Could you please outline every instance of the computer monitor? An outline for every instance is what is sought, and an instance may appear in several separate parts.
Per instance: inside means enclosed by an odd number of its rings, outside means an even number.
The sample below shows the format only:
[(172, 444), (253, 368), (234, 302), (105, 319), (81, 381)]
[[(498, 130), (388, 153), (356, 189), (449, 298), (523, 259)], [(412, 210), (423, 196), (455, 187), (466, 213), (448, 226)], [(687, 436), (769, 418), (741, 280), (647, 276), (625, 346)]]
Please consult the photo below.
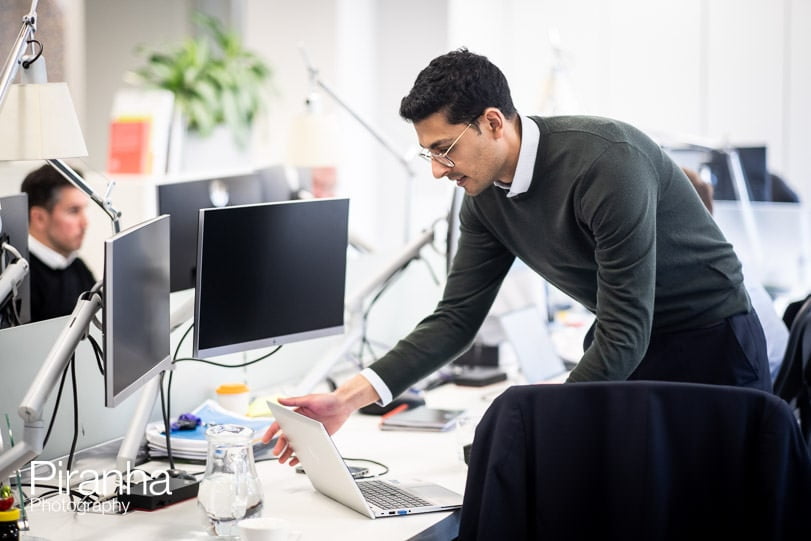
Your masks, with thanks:
[(291, 191), (282, 166), (277, 166), (242, 175), (219, 176), (196, 180), (157, 185), (158, 207), (158, 214), (167, 214), (172, 217), (171, 240), (172, 277), (170, 287), (173, 292), (194, 288), (197, 263), (197, 213), (201, 209), (277, 201), (286, 201), (291, 198)]
[(195, 301), (194, 356), (214, 356), (334, 334), (343, 333), (349, 199), (314, 199), (201, 210), (199, 219), (198, 268)]
[(116, 406), (161, 371), (171, 367), (170, 346), (169, 248), (170, 216), (163, 215), (131, 227), (104, 241), (103, 332), (105, 379), (105, 405), (110, 408)]
[[(713, 200), (735, 200), (739, 199), (734, 179), (730, 168), (728, 150), (701, 148), (687, 146), (683, 147), (665, 147), (665, 151), (680, 167), (687, 167), (703, 174), (706, 172), (707, 179), (713, 186)], [(767, 161), (767, 148), (763, 146), (739, 146), (734, 148), (739, 158), (744, 184), (750, 201), (773, 201), (772, 184), (772, 175), (768, 172)]]
[[(0, 197), (0, 238), (17, 250), (24, 259), (29, 260), (28, 249), (28, 231), (29, 227), (28, 216), (28, 199), (27, 194), (22, 193)], [(27, 274), (17, 289), (16, 295), (8, 295), (4, 298), (0, 298), (0, 328), (30, 322), (30, 280)], [(4, 251), (0, 256), (3, 260), (0, 264), (0, 272), (17, 258), (12, 254)]]

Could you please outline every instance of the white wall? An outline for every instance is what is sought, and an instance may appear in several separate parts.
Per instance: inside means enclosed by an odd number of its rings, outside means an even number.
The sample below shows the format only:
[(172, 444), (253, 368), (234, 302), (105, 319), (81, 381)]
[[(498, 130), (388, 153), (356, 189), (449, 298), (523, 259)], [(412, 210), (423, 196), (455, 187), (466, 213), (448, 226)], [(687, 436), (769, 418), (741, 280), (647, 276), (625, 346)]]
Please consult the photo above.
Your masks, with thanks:
[[(433, 180), (426, 165), (414, 157), (416, 139), (410, 125), (400, 119), (396, 110), (419, 70), (433, 57), (461, 44), (490, 57), (508, 74), (517, 106), (524, 113), (540, 112), (543, 85), (554, 63), (547, 35), (556, 28), (566, 53), (568, 73), (582, 112), (616, 117), (635, 124), (649, 132), (740, 143), (761, 142), (768, 144), (770, 167), (811, 198), (811, 163), (804, 158), (811, 135), (811, 58), (811, 5), (805, 0), (576, 0), (561, 2), (530, 0), (423, 0), (408, 2), (372, 0), (233, 0), (231, 13), (240, 16), (246, 44), (263, 54), (274, 68), (277, 96), (269, 103), (268, 142), (254, 158), (262, 164), (284, 160), (288, 128), (309, 90), (307, 72), (297, 45), (303, 45), (324, 82), (404, 155), (408, 155), (418, 176), (411, 182), (400, 163), (342, 109), (325, 95), (324, 106), (338, 114), (341, 130), (340, 194), (353, 197), (351, 227), (374, 244), (393, 250), (403, 240), (406, 202), (411, 197), (410, 231), (423, 229), (446, 210), (452, 189), (449, 182)], [(122, 85), (122, 74), (140, 63), (133, 50), (137, 44), (175, 43), (192, 30), (188, 14), (203, 1), (174, 1), (77, 0), (65, 14), (83, 19), (68, 21), (70, 51), (83, 49), (79, 59), (69, 56), (67, 78), (86, 77), (69, 83), (77, 96), (90, 153), (83, 168), (103, 171), (106, 163), (107, 123), (114, 90)]]
[(811, 194), (811, 163), (805, 157), (811, 134), (811, 102), (807, 99), (811, 85), (811, 5), (803, 0), (574, 0), (567, 2), (520, 0), (452, 0), (450, 22), (451, 46), (463, 45), (488, 56), (502, 67), (511, 82), (516, 104), (523, 113), (536, 112), (543, 79), (548, 74), (552, 59), (547, 40), (549, 28), (557, 28), (568, 55), (570, 76), (584, 113), (618, 117), (655, 134), (678, 134), (734, 143), (767, 143), (770, 168), (783, 175), (808, 198)]

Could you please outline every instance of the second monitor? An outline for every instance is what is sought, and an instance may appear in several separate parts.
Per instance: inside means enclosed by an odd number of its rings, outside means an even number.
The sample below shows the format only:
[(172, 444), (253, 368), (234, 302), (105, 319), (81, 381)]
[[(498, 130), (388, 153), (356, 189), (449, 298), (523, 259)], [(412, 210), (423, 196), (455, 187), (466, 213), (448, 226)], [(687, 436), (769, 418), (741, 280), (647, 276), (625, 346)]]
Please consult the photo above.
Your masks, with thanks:
[(202, 209), (288, 200), (293, 197), (283, 166), (274, 166), (246, 174), (217, 176), (202, 179), (161, 184), (157, 186), (158, 215), (167, 214), (171, 216), (171, 292), (194, 288), (197, 259), (197, 243), (198, 211)]
[(212, 356), (281, 344), (343, 332), (349, 199), (312, 199), (201, 210), (199, 219), (198, 268), (195, 295), (194, 356)]

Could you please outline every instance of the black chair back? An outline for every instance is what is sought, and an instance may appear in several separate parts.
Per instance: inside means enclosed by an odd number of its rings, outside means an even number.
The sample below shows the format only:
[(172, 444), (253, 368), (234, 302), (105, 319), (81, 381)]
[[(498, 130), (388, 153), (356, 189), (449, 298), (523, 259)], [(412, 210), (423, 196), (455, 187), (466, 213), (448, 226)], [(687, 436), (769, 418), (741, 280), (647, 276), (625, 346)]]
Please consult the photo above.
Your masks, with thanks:
[(789, 339), (783, 361), (774, 382), (774, 392), (792, 406), (799, 417), (803, 434), (807, 443), (811, 445), (811, 364), (809, 360), (811, 356), (811, 297), (801, 306), (793, 320), (790, 330)]

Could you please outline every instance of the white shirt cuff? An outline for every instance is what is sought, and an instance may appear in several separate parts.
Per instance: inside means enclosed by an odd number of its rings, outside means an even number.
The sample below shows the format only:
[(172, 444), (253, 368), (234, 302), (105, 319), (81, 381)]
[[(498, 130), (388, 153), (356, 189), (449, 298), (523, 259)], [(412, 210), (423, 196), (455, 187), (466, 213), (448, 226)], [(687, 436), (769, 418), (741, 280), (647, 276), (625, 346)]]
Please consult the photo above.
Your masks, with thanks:
[(377, 404), (381, 406), (385, 406), (392, 401), (393, 398), (390, 390), (380, 377), (370, 368), (365, 368), (360, 373), (372, 386), (379, 395), (380, 399)]

